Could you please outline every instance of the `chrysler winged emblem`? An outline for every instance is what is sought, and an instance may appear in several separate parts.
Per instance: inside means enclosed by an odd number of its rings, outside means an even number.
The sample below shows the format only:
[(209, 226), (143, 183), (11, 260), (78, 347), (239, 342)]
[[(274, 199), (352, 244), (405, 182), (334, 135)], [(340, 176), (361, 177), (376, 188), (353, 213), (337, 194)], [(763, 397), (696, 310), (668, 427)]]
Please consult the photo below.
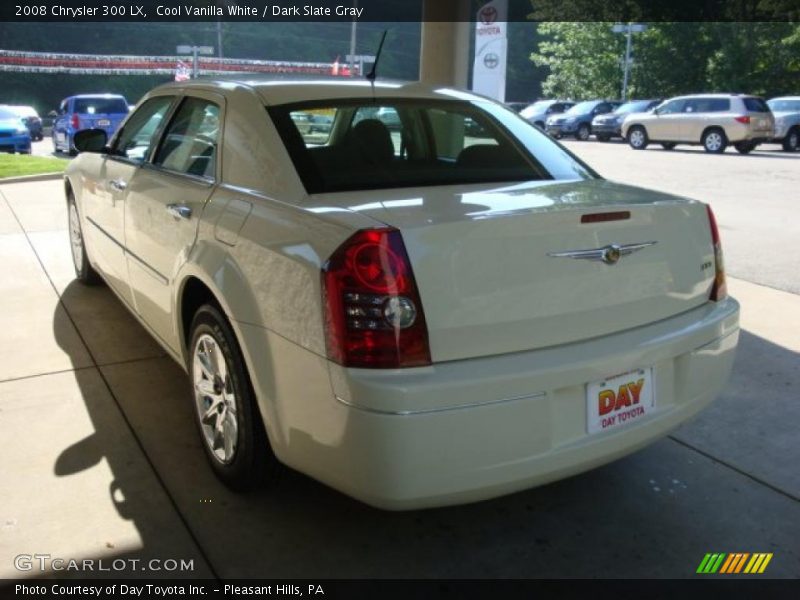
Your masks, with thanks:
[(580, 250), (572, 250), (560, 252), (554, 252), (548, 253), (548, 256), (555, 257), (563, 257), (575, 259), (601, 261), (606, 264), (613, 265), (617, 263), (621, 257), (631, 254), (642, 249), (656, 244), (656, 241), (649, 241), (622, 245), (612, 244), (599, 248)]

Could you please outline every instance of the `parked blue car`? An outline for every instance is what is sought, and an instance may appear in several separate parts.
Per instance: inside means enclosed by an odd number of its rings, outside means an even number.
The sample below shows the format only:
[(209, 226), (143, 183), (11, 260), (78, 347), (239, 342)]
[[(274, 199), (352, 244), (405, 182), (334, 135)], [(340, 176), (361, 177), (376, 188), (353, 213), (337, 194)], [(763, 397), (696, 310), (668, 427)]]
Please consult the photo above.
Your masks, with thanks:
[(0, 152), (30, 154), (31, 152), (31, 136), (25, 124), (16, 112), (7, 108), (0, 107)]
[(53, 124), (53, 140), (55, 152), (67, 152), (71, 154), (76, 153), (73, 141), (76, 132), (87, 129), (103, 129), (110, 138), (128, 114), (129, 108), (127, 100), (122, 95), (102, 94), (89, 94), (66, 97), (61, 103)]
[(621, 103), (616, 101), (598, 100), (591, 100), (578, 103), (562, 114), (551, 116), (546, 121), (546, 132), (553, 137), (558, 138), (566, 135), (573, 136), (577, 139), (584, 141), (589, 139), (592, 133), (592, 120), (596, 115), (609, 113), (616, 109)]

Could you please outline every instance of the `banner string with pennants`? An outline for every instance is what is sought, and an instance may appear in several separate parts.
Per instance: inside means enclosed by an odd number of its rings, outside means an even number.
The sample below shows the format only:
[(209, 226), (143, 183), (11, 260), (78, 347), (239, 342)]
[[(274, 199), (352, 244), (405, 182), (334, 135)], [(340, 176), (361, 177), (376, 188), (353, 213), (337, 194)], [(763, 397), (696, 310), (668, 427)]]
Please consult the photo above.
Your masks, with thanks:
[[(82, 75), (174, 75), (177, 80), (181, 72), (182, 58), (177, 56), (152, 56), (104, 55), (16, 51), (0, 49), (0, 72), (55, 73)], [(199, 70), (205, 75), (216, 75), (246, 73), (288, 74), (350, 76), (350, 69), (336, 69), (336, 63), (318, 62), (280, 61), (207, 57), (199, 57)], [(359, 68), (356, 64), (356, 75)]]

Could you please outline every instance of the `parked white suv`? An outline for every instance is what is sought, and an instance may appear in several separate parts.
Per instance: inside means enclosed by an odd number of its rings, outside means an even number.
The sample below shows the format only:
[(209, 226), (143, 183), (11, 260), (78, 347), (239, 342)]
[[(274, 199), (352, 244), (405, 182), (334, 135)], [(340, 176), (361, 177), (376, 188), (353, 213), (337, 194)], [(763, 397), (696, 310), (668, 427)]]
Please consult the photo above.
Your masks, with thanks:
[(767, 103), (759, 97), (736, 94), (703, 94), (672, 98), (666, 101), (649, 113), (632, 114), (623, 122), (622, 135), (634, 149), (643, 150), (650, 143), (659, 143), (669, 151), (677, 144), (700, 144), (709, 153), (723, 153), (730, 143), (742, 154), (747, 154), (759, 144), (767, 141), (774, 136), (774, 118)]

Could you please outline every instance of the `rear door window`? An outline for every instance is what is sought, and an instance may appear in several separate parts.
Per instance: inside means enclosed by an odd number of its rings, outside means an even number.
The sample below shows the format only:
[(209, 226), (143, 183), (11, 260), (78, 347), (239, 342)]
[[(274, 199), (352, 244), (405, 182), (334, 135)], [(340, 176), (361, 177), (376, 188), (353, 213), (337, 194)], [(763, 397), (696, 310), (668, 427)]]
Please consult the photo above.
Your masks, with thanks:
[(205, 99), (189, 97), (184, 100), (172, 119), (163, 137), (153, 163), (171, 171), (206, 178), (214, 178), (219, 132), (220, 109), (218, 105)]
[(726, 112), (730, 110), (730, 100), (726, 98), (696, 98), (687, 100), (686, 108), (686, 112), (699, 113)]

